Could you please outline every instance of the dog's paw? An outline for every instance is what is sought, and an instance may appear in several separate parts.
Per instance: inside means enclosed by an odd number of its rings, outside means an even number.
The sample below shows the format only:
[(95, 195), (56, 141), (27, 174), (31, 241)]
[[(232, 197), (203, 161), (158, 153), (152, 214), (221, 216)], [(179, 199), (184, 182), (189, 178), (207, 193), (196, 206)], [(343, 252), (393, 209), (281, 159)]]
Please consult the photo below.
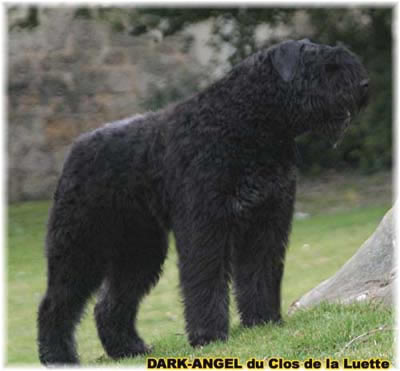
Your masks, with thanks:
[(242, 318), (241, 322), (244, 327), (251, 327), (268, 324), (270, 323), (281, 326), (285, 323), (280, 315), (276, 315), (274, 316), (267, 316), (263, 317), (257, 316)]
[(142, 355), (149, 354), (153, 349), (153, 347), (147, 345), (143, 342), (138, 341), (125, 347), (122, 347), (118, 349), (114, 349), (111, 351), (107, 352), (110, 357), (116, 360), (119, 359), (127, 358), (131, 358)]
[(215, 341), (225, 341), (229, 338), (227, 333), (219, 332), (212, 332), (200, 331), (195, 334), (189, 337), (189, 342), (192, 347), (198, 347), (203, 346)]

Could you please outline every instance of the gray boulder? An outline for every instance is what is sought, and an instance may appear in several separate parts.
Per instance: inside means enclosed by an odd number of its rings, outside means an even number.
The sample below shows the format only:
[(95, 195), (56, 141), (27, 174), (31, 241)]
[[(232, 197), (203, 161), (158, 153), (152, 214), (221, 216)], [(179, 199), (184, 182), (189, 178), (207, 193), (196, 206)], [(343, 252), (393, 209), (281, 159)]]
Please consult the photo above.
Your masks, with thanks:
[(386, 214), (376, 230), (372, 235), (342, 267), (336, 274), (324, 281), (290, 305), (289, 312), (290, 315), (298, 309), (315, 305), (322, 301), (346, 303), (357, 301), (379, 301), (389, 305), (393, 304), (393, 294), (395, 274), (395, 267), (394, 248), (396, 243), (395, 239), (394, 222), (394, 207), (386, 213)]

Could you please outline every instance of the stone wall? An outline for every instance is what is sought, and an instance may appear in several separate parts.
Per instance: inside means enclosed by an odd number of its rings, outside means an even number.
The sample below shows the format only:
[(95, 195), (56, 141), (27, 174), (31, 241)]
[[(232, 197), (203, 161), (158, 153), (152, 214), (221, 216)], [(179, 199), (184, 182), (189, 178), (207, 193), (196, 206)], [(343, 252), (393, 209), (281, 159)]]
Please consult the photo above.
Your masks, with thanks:
[(128, 34), (113, 32), (108, 24), (86, 19), (73, 18), (73, 9), (63, 8), (53, 8), (42, 15), (40, 25), (32, 30), (12, 30), (8, 36), (8, 92), (7, 96), (8, 112), (7, 150), (8, 154), (8, 197), (10, 201), (50, 198), (52, 194), (66, 154), (73, 139), (81, 133), (99, 126), (108, 121), (119, 119), (143, 111), (143, 102), (151, 93), (150, 86), (167, 84), (169, 80), (179, 77), (195, 75), (199, 68), (191, 57), (180, 49), (181, 44), (177, 38), (171, 38), (161, 41), (151, 36), (134, 37)]

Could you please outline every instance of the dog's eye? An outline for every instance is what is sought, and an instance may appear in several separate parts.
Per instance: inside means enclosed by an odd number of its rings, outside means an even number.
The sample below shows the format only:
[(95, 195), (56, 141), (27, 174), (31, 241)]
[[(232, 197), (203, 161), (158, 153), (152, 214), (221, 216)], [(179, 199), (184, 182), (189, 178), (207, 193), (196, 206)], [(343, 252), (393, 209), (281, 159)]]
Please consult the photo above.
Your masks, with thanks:
[(333, 73), (338, 72), (340, 68), (338, 64), (327, 64), (326, 63), (325, 68), (326, 73), (332, 74)]

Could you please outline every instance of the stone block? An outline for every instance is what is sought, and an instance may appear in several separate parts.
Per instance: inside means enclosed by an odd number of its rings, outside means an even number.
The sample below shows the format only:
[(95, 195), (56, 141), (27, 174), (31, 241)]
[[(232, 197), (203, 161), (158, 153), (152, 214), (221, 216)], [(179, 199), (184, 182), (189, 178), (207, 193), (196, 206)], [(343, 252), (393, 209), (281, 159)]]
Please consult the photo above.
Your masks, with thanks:
[(120, 93), (118, 94), (107, 94), (96, 97), (96, 101), (103, 105), (104, 109), (103, 122), (107, 122), (112, 121), (123, 118), (127, 116), (131, 116), (139, 111), (139, 103), (135, 93), (135, 95)]
[(55, 96), (50, 98), (48, 105), (49, 108), (51, 108), (51, 114), (58, 115), (64, 115), (68, 114), (71, 115), (79, 112), (80, 97), (73, 92), (69, 92), (66, 96), (60, 97)]
[(131, 35), (127, 32), (116, 32), (114, 31), (109, 33), (109, 40), (110, 44), (112, 47), (135, 48), (141, 46), (148, 46), (149, 43), (144, 36), (135, 36)]
[(13, 202), (20, 201), (22, 198), (22, 188), (23, 178), (20, 173), (16, 170), (10, 169), (12, 170), (8, 169), (7, 180), (7, 190), (6, 188), (7, 200), (9, 202)]
[(49, 53), (42, 58), (40, 62), (40, 67), (45, 71), (70, 71), (76, 65), (80, 62), (78, 54), (51, 53)]
[(54, 116), (49, 118), (45, 124), (44, 133), (45, 133), (46, 141), (51, 148), (56, 148), (64, 145), (68, 145), (79, 135), (80, 131), (80, 118), (71, 116)]
[(21, 55), (29, 55), (30, 53), (45, 52), (49, 47), (46, 40), (46, 30), (42, 29), (37, 29), (33, 30), (21, 30), (10, 32), (8, 34), (7, 46), (9, 58), (16, 57), (21, 57)]
[(54, 193), (57, 183), (58, 177), (55, 173), (44, 176), (40, 176), (35, 173), (31, 175), (26, 179), (22, 180), (21, 193), (21, 198), (27, 200), (34, 200), (47, 199), (51, 198)]
[(17, 114), (13, 115), (9, 123), (7, 130), (7, 146), (9, 150), (13, 149), (14, 151), (18, 151), (24, 145), (37, 146), (41, 146), (45, 144), (44, 129), (43, 120), (35, 114), (29, 113), (23, 114)]
[(65, 48), (70, 32), (73, 27), (73, 17), (74, 9), (69, 7), (57, 7), (59, 8), (47, 9), (43, 9), (41, 13), (41, 27), (38, 29), (43, 29), (46, 31), (44, 37), (49, 50), (60, 50)]
[(23, 56), (22, 58), (14, 58), (12, 62), (8, 66), (8, 81), (16, 83), (25, 82), (33, 78), (35, 74), (34, 71), (34, 67), (32, 62), (28, 57)]
[(20, 102), (21, 97), (25, 94), (29, 94), (29, 91), (31, 91), (31, 85), (29, 81), (21, 81), (19, 82), (9, 81), (7, 88), (7, 95), (8, 93), (10, 107), (15, 110), (17, 110)]
[(148, 55), (152, 55), (151, 49), (150, 51), (148, 47), (141, 45), (135, 47), (127, 49), (128, 59), (130, 64), (132, 64), (136, 65), (139, 63), (144, 62), (142, 61), (150, 56)]
[(75, 51), (76, 50), (81, 50), (86, 51), (90, 50), (93, 54), (99, 54), (104, 46), (108, 44), (108, 33), (105, 27), (100, 27), (98, 23), (91, 20), (75, 19), (73, 23), (71, 31)]
[(134, 67), (122, 70), (120, 69), (115, 69), (107, 71), (105, 84), (105, 88), (107, 92), (114, 93), (119, 93), (128, 92), (134, 90), (135, 84), (135, 78), (136, 76)]
[(90, 96), (85, 95), (87, 96), (80, 96), (79, 99), (79, 112), (83, 114), (96, 115), (103, 115), (106, 113), (107, 107), (103, 104), (101, 100), (97, 99), (97, 98), (102, 95)]
[(93, 95), (108, 91), (104, 84), (104, 83), (108, 78), (107, 76), (108, 72), (100, 70), (82, 70), (75, 74), (73, 78), (76, 92), (80, 95)]
[(54, 163), (54, 168), (57, 173), (61, 173), (62, 168), (66, 158), (68, 154), (72, 143), (69, 145), (61, 146), (60, 148), (53, 151)]
[(43, 77), (39, 84), (39, 88), (40, 100), (41, 104), (48, 104), (50, 99), (53, 97), (65, 97), (69, 93), (69, 89), (67, 84), (62, 77), (58, 74), (51, 74), (53, 75), (48, 74)]
[(52, 154), (44, 151), (37, 148), (31, 148), (21, 160), (20, 163), (20, 169), (28, 173), (33, 173), (39, 175), (45, 175), (52, 171), (53, 161)]
[(80, 133), (88, 132), (89, 131), (93, 130), (102, 126), (107, 122), (113, 120), (113, 116), (111, 112), (107, 110), (105, 115), (89, 114), (82, 114), (80, 118)]
[(127, 61), (127, 56), (125, 52), (121, 49), (110, 49), (104, 53), (103, 60), (103, 62), (107, 65), (121, 65), (126, 63)]

